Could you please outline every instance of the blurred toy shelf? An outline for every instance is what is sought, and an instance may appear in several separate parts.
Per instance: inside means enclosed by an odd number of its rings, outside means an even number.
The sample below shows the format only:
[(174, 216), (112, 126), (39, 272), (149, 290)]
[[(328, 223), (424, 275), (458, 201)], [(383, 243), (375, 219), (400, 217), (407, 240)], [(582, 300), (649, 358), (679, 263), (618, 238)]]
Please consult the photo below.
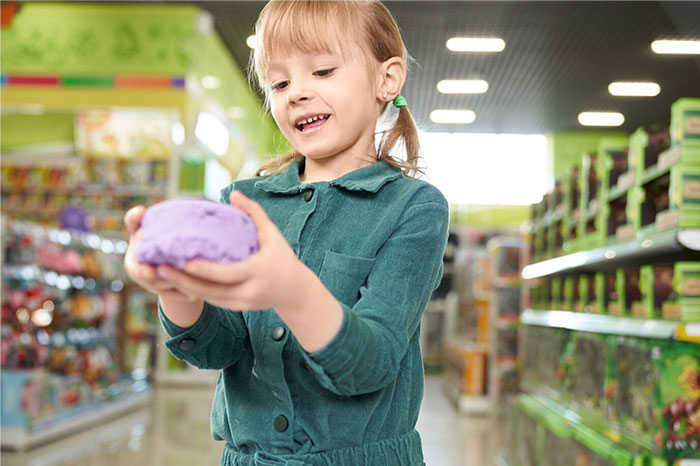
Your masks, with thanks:
[(554, 275), (588, 271), (595, 271), (607, 268), (612, 268), (637, 261), (641, 263), (649, 263), (655, 261), (673, 260), (674, 256), (686, 260), (700, 259), (700, 229), (675, 229), (654, 233), (644, 238), (590, 250), (577, 252), (531, 264), (524, 267), (521, 275), (523, 279), (530, 279), (541, 278)]
[(520, 316), (522, 388), (525, 392), (506, 402), (502, 461), (513, 466), (593, 464), (611, 466), (688, 466), (700, 463), (700, 224), (700, 130), (692, 124), (700, 114), (700, 99), (682, 98), (671, 105), (671, 127), (656, 125), (642, 126), (628, 137), (601, 137), (596, 150), (582, 153), (538, 205), (533, 206), (529, 250), (533, 262), (523, 268), (520, 275), (525, 281), (525, 308)]
[(455, 321), (445, 345), (446, 359), (443, 385), (446, 396), (453, 401), (459, 412), (473, 414), (491, 414), (496, 411), (504, 393), (512, 393), (517, 389), (518, 372), (517, 355), (521, 284), (518, 273), (521, 250), (519, 237), (497, 235), (481, 241), (481, 246), (468, 249), (465, 264), (460, 264), (465, 278), (459, 289), (459, 300)]
[(89, 409), (77, 409), (73, 412), (60, 416), (60, 419), (44, 421), (42, 424), (29, 429), (22, 427), (2, 427), (2, 434), (0, 444), (3, 449), (18, 450), (25, 450), (48, 442), (98, 425), (150, 404), (152, 396), (151, 389), (144, 383), (142, 390), (113, 401), (105, 401), (98, 404), (89, 406)]
[(521, 322), (524, 324), (600, 333), (660, 339), (673, 339), (679, 341), (700, 342), (700, 323), (689, 323), (652, 319), (643, 319), (594, 314), (552, 310), (548, 311), (542, 311), (527, 309), (521, 314)]

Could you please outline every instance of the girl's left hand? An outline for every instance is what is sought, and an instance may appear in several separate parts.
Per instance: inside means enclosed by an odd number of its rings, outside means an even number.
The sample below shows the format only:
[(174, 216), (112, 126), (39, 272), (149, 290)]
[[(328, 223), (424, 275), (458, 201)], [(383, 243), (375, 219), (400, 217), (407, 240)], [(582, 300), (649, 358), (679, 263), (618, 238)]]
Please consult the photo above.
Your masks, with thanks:
[(245, 212), (252, 220), (256, 227), (259, 250), (245, 260), (233, 263), (220, 263), (198, 260), (189, 261), (182, 270), (169, 266), (160, 266), (157, 270), (158, 275), (188, 295), (203, 299), (213, 305), (234, 310), (262, 310), (276, 307), (294, 293), (297, 288), (296, 282), (301, 273), (303, 266), (275, 224), (271, 221), (262, 207), (239, 192), (235, 191), (230, 194), (230, 203)]

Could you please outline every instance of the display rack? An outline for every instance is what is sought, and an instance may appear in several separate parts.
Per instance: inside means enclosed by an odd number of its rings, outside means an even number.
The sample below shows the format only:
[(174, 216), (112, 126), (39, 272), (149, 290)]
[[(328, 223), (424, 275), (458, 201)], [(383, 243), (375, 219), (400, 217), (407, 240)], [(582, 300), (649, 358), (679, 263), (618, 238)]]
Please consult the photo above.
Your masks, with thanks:
[(533, 325), (589, 332), (659, 339), (672, 339), (677, 341), (700, 342), (700, 323), (683, 323), (675, 321), (668, 321), (657, 319), (644, 319), (592, 314), (564, 311), (539, 311), (527, 309), (521, 314), (521, 323), (528, 325)]
[(637, 239), (630, 241), (566, 255), (542, 261), (525, 266), (522, 271), (521, 277), (526, 280), (556, 275), (615, 268), (621, 265), (636, 265), (654, 262), (684, 260), (700, 260), (700, 229), (674, 229), (655, 233), (644, 239)]
[(517, 275), (521, 250), (519, 238), (496, 235), (482, 247), (470, 248), (468, 264), (464, 266), (468, 276), (462, 286), (462, 304), (457, 306), (459, 310), (452, 326), (452, 333), (446, 343), (446, 367), (444, 383), (444, 391), (462, 413), (487, 414), (494, 413), (504, 394), (516, 392), (518, 383), (517, 360), (518, 320), (520, 305), (521, 283)]
[(136, 378), (124, 371), (124, 358), (119, 326), (123, 310), (120, 297), (125, 278), (122, 264), (126, 241), (116, 241), (91, 233), (56, 229), (25, 222), (17, 222), (3, 218), (2, 315), (2, 379), (0, 388), (3, 404), (1, 420), (2, 448), (25, 449), (103, 421), (145, 404), (150, 396), (150, 388), (144, 377)]
[[(672, 105), (671, 127), (678, 131), (654, 125), (639, 128), (627, 139), (601, 139), (597, 153), (582, 154), (581, 162), (569, 168), (559, 191), (547, 194), (546, 201), (534, 208), (530, 231), (534, 261), (520, 272), (526, 283), (525, 309), (520, 318), (524, 393), (511, 401), (504, 431), (508, 440), (499, 462), (514, 465), (579, 464), (582, 452), (593, 464), (617, 466), (683, 466), (700, 462), (700, 391), (696, 389), (700, 374), (700, 218), (698, 180), (700, 169), (700, 145), (689, 119), (700, 110), (700, 99), (681, 99)], [(551, 452), (576, 452), (574, 456), (551, 457)], [(517, 447), (512, 447), (519, 435), (525, 440)], [(561, 229), (554, 218), (562, 218)]]

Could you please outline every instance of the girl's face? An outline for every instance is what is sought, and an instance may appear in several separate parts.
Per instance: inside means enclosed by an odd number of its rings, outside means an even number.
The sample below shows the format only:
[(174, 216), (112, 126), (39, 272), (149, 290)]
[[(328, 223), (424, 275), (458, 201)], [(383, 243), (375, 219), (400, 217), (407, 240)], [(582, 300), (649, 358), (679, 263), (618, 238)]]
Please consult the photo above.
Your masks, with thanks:
[(378, 81), (373, 80), (379, 74), (368, 72), (366, 60), (360, 57), (360, 50), (351, 50), (355, 53), (308, 53), (296, 52), (269, 62), (267, 81), (269, 89), (271, 112), (282, 133), (298, 151), (309, 159), (323, 163), (331, 163), (339, 168), (345, 162), (360, 159), (367, 162), (376, 161), (374, 134), (382, 103), (379, 98)]

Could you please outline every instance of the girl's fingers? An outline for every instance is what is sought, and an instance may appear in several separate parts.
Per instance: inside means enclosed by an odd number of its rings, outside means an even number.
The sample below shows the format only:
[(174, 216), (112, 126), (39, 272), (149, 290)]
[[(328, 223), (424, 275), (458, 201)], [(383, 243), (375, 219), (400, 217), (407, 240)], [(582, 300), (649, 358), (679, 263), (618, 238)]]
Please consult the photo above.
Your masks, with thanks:
[(243, 281), (250, 277), (253, 271), (254, 265), (248, 260), (232, 263), (224, 263), (212, 262), (199, 259), (195, 259), (187, 263), (182, 270), (192, 276), (200, 279), (223, 284), (235, 284)]
[(133, 207), (127, 211), (124, 217), (124, 223), (128, 234), (130, 235), (134, 233), (139, 227), (143, 214), (145, 211), (145, 207), (141, 205)]
[(258, 238), (260, 239), (266, 228), (271, 222), (264, 209), (256, 202), (250, 199), (240, 192), (238, 191), (232, 191), (229, 199), (232, 205), (240, 209), (250, 217), (255, 225), (258, 229)]
[(224, 298), (230, 295), (231, 285), (223, 285), (195, 277), (170, 266), (165, 265), (157, 267), (157, 272), (158, 276), (170, 283), (184, 294), (208, 300)]

